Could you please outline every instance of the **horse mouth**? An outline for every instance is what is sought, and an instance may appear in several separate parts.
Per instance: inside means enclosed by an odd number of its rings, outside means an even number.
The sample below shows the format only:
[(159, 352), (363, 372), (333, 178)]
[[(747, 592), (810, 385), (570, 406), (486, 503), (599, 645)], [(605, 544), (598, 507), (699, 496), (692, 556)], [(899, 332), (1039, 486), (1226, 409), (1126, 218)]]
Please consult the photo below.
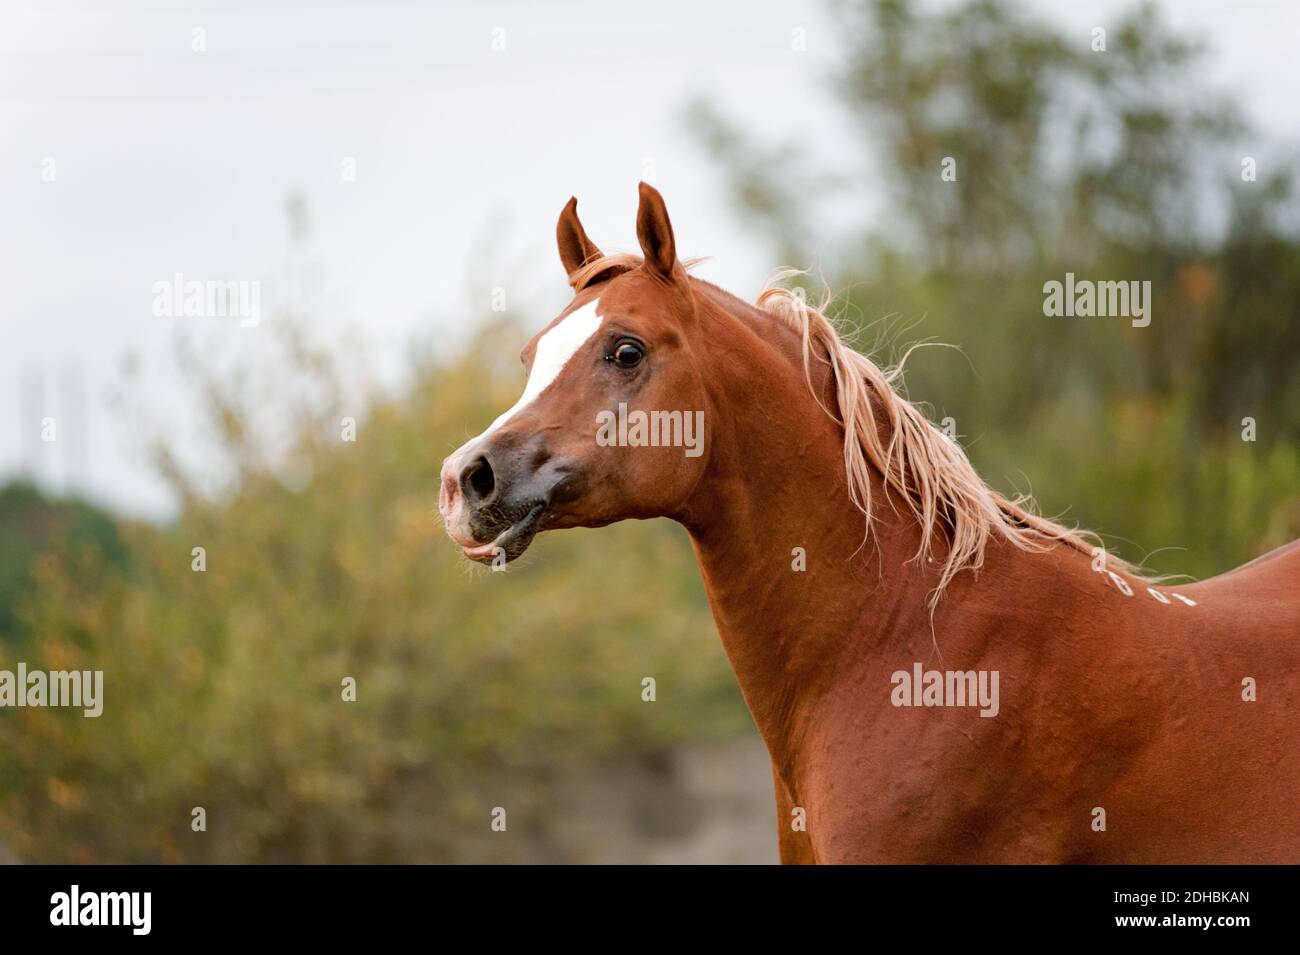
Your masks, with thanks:
[(522, 554), (528, 547), (540, 528), (541, 519), (545, 512), (545, 503), (538, 503), (531, 508), (525, 516), (508, 527), (489, 543), (471, 546), (462, 545), (462, 550), (465, 557), (473, 561), (486, 564), (495, 565), (503, 558), (508, 563)]

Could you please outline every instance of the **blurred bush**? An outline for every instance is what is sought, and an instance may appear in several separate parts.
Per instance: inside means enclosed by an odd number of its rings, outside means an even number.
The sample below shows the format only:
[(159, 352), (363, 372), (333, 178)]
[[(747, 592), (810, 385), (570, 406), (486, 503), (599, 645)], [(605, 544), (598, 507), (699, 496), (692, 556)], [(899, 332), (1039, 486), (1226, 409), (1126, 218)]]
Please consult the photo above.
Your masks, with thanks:
[[(215, 378), (210, 361), (192, 368), (233, 482), (220, 494), (200, 494), (174, 461), (163, 459), (184, 504), (177, 520), (164, 527), (123, 523), (130, 564), (93, 559), (94, 550), (55, 548), (36, 561), (20, 617), (29, 668), (104, 670), (106, 706), (97, 720), (75, 711), (31, 708), (0, 711), (0, 840), (21, 858), (44, 861), (456, 860), (466, 832), (486, 833), (493, 805), (524, 813), (545, 799), (548, 778), (615, 751), (655, 753), (683, 739), (737, 732), (750, 723), (717, 640), (685, 534), (667, 521), (544, 535), (525, 558), (498, 574), (467, 563), (441, 529), (436, 509), (438, 469), (443, 455), (518, 396), (520, 370), (499, 374), (497, 356), (517, 353), (523, 330), (500, 322), (484, 329), (466, 353), (449, 363), (423, 359), (409, 390), (396, 397), (371, 395), (354, 443), (341, 440), (344, 394), (335, 357), (282, 334), (273, 388), (302, 398), (272, 415), (289, 433), (271, 452), (259, 450), (249, 423), (268, 418), (246, 381)], [(404, 833), (384, 821), (415, 790), (430, 801), (424, 811), (403, 809)], [(206, 809), (208, 833), (191, 832), (191, 809)], [(641, 702), (641, 680), (656, 678), (658, 702)], [(206, 550), (206, 572), (191, 570), (193, 547)], [(356, 679), (357, 702), (342, 700), (343, 678)]]
[(15, 637), (19, 633), (16, 609), (22, 597), (34, 585), (33, 570), (38, 557), (48, 550), (56, 550), (69, 560), (107, 561), (114, 564), (123, 564), (126, 555), (112, 516), (81, 499), (49, 500), (34, 484), (19, 480), (0, 488), (0, 539), (4, 545), (0, 552), (0, 634)]

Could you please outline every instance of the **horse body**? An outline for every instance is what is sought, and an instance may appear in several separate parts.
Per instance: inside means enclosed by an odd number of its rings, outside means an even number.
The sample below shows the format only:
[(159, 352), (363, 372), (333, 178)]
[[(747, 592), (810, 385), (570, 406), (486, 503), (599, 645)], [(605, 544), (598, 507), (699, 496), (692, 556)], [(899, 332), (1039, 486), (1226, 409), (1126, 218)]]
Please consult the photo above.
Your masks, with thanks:
[[(1300, 552), (1260, 567), (1228, 588), (1217, 579), (1177, 590), (1197, 601), (1196, 607), (1147, 599), (1139, 581), (1128, 598), (1077, 554), (1025, 555), (1000, 546), (976, 580), (958, 582), (934, 617), (906, 608), (924, 605), (924, 581), (878, 583), (873, 589), (848, 572), (841, 606), (800, 600), (798, 578), (754, 601), (761, 584), (736, 565), (701, 556), (723, 639), (774, 761), (783, 860), (883, 862), (1293, 862), (1300, 858), (1298, 672), (1296, 647), (1278, 636), (1300, 632), (1300, 611), (1290, 606), (1281, 629), (1246, 622), (1300, 578)], [(983, 719), (970, 709), (899, 709), (889, 701), (890, 674), (938, 657), (945, 668), (1001, 673), (1001, 710), (996, 719)], [(853, 548), (812, 549), (808, 561), (846, 561)], [(791, 830), (794, 806), (807, 812), (807, 835)], [(1242, 700), (1244, 677), (1258, 681), (1258, 700)], [(1097, 808), (1105, 811), (1106, 831), (1092, 829)]]
[[(1156, 586), (1121, 572), (1130, 597), (1086, 555), (1060, 545), (1042, 554), (993, 543), (979, 572), (957, 577), (932, 615), (926, 604), (934, 573), (914, 560), (920, 536), (903, 507), (885, 497), (872, 541), (864, 545), (861, 521), (842, 479), (842, 433), (817, 405), (786, 345), (779, 363), (734, 349), (748, 337), (730, 321), (761, 330), (764, 320), (747, 313), (728, 317), (728, 298), (705, 290), (702, 320), (720, 323), (709, 332), (732, 343), (736, 375), (719, 368), (711, 418), (730, 413), (728, 437), (716, 437), (703, 492), (677, 517), (690, 529), (719, 631), (773, 759), (782, 861), (859, 862), (1300, 862), (1300, 546), (1294, 544), (1218, 578), (1187, 586)], [(916, 661), (953, 670), (999, 672), (1002, 704), (998, 719), (984, 719), (971, 709), (901, 709), (890, 703), (891, 675)], [(791, 551), (806, 550), (807, 571), (792, 571)], [(1254, 703), (1241, 698), (1247, 676), (1259, 684)], [(806, 833), (791, 828), (795, 808), (805, 810)], [(1105, 831), (1094, 830), (1095, 809), (1105, 810)]]
[[(440, 507), (449, 532), (473, 561), (516, 558), (539, 530), (668, 515), (689, 530), (720, 636), (772, 761), (781, 857), (785, 862), (1300, 862), (1300, 546), (1293, 544), (1219, 577), (1186, 587), (1150, 583), (1102, 552), (1090, 553), (1080, 536), (991, 494), (964, 459), (858, 355), (850, 360), (820, 315), (791, 322), (687, 276), (678, 260), (662, 198), (643, 183), (637, 229), (645, 259), (605, 256), (586, 238), (571, 200), (556, 227), (560, 251), (576, 293), (573, 304), (524, 351), (537, 364), (522, 402), (444, 462)], [(615, 404), (701, 412), (709, 427), (705, 453), (696, 459), (666, 447), (597, 447), (592, 422)], [(984, 710), (951, 699), (896, 696), (902, 677), (925, 670), (989, 678), (997, 703)]]

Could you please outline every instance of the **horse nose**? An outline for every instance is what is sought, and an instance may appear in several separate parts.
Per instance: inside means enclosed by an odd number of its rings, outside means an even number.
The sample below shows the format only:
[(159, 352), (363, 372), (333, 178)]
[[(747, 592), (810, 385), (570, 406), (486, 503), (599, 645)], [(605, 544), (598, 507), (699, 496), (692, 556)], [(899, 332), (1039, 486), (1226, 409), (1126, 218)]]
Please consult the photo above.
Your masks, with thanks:
[(497, 481), (492, 465), (485, 454), (479, 453), (463, 466), (458, 477), (458, 484), (467, 504), (476, 507), (481, 507), (491, 502), (497, 491)]

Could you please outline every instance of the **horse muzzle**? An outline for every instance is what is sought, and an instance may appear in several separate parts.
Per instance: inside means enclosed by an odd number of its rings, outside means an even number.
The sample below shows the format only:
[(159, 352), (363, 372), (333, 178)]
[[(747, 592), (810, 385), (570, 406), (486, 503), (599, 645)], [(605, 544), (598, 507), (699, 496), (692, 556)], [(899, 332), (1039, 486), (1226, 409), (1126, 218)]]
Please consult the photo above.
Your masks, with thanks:
[(553, 491), (558, 482), (556, 475), (545, 467), (545, 457), (510, 451), (473, 441), (447, 458), (442, 465), (439, 509), (449, 536), (459, 545), (467, 558), (477, 562), (495, 565), (513, 560), (524, 552), (541, 529)]

